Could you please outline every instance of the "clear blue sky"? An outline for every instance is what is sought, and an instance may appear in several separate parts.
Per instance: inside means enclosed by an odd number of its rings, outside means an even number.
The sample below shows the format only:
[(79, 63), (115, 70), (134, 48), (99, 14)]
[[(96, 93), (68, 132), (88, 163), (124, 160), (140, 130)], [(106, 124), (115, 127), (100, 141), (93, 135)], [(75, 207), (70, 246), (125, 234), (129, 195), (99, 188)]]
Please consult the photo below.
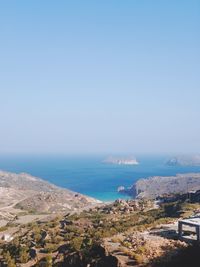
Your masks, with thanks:
[(12, 0), (14, 1), (0, 1), (0, 153), (74, 153), (147, 153), (200, 152), (200, 0), (128, 0), (70, 1)]

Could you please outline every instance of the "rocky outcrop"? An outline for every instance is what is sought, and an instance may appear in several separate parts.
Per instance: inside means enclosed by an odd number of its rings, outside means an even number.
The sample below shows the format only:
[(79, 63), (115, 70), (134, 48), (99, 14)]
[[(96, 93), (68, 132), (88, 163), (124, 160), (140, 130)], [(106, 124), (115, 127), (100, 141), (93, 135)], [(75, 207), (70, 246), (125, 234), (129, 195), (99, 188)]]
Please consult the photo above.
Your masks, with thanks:
[(75, 267), (123, 267), (120, 263), (117, 257), (114, 256), (108, 253), (108, 252), (103, 246), (99, 245), (97, 246), (96, 246), (90, 251), (91, 255), (91, 259), (89, 261), (85, 256), (84, 257), (82, 253), (78, 252), (73, 253), (69, 254), (64, 257), (64, 261), (62, 266)]
[(65, 267), (63, 266), (74, 267), (87, 267), (87, 265), (86, 261), (82, 255), (81, 253), (75, 252), (77, 253), (73, 253), (69, 255), (64, 258), (64, 261), (62, 266)]
[(122, 267), (122, 266), (119, 261), (118, 258), (112, 255), (107, 255), (109, 256), (106, 256), (99, 260), (93, 264), (91, 264), (91, 267)]

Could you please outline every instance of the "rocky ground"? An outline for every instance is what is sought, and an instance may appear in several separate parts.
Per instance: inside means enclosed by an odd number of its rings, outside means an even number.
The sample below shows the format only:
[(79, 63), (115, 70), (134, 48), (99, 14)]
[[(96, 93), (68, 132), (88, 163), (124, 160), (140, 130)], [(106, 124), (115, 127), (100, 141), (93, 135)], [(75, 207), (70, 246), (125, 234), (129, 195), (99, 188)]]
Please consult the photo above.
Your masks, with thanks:
[[(137, 232), (126, 235), (127, 234), (121, 234), (105, 240), (104, 241), (105, 246), (110, 253), (117, 258), (122, 267), (131, 266), (142, 264), (150, 264), (156, 259), (162, 258), (166, 257), (166, 260), (169, 261), (170, 257), (176, 255), (180, 249), (187, 247), (187, 244), (178, 240), (174, 240), (170, 235), (168, 236), (165, 232), (165, 237), (162, 236), (162, 232), (165, 230), (161, 227), (165, 226), (161, 224), (159, 232), (155, 232), (150, 230), (142, 232)], [(171, 229), (169, 224), (169, 233)], [(177, 234), (175, 231), (174, 238)]]
[(199, 209), (199, 204), (187, 204), (183, 203), (177, 208), (176, 203), (170, 204), (165, 204), (161, 207), (155, 207), (153, 202), (149, 201), (119, 200), (108, 205), (104, 205), (76, 214), (61, 214), (60, 216), (38, 217), (35, 222), (20, 224), (8, 225), (0, 233), (5, 236), (0, 243), (0, 247), (2, 258), (0, 256), (0, 263), (7, 262), (9, 267), (20, 266), (25, 267), (36, 266), (57, 266), (80, 267), (126, 267), (130, 266), (153, 267), (155, 266), (162, 267), (178, 255), (188, 248), (188, 244), (178, 240), (177, 229), (177, 222), (180, 216), (184, 217), (194, 213), (194, 211)]
[[(19, 174), (0, 173), (0, 190), (1, 196), (0, 213), (2, 225), (0, 227), (0, 266), (11, 267), (28, 267), (35, 266), (48, 267), (52, 266), (59, 267), (126, 267), (130, 266), (153, 267), (185, 266), (183, 261), (173, 265), (169, 265), (172, 261), (183, 258), (187, 255), (198, 255), (198, 249), (194, 250), (189, 244), (178, 240), (177, 229), (178, 220), (195, 214), (197, 216), (200, 209), (198, 197), (196, 203), (188, 203), (188, 199), (182, 198), (175, 202), (169, 203), (158, 203), (154, 201), (141, 199), (135, 200), (118, 200), (109, 204), (104, 204), (92, 199), (70, 191), (62, 189), (37, 178), (24, 174)], [(186, 229), (187, 235), (190, 229)]]

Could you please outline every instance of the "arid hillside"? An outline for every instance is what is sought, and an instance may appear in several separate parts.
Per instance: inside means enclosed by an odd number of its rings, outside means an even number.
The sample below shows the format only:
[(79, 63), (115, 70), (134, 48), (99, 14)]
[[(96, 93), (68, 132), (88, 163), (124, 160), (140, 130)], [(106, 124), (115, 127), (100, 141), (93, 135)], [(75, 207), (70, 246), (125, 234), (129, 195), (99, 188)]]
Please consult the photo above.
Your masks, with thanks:
[(79, 211), (84, 208), (90, 207), (96, 205), (101, 202), (94, 199), (69, 190), (58, 187), (48, 182), (36, 177), (34, 177), (28, 174), (24, 173), (17, 174), (8, 172), (0, 171), (0, 219), (9, 220), (16, 215), (23, 211), (35, 213), (47, 213), (70, 212), (75, 212)]

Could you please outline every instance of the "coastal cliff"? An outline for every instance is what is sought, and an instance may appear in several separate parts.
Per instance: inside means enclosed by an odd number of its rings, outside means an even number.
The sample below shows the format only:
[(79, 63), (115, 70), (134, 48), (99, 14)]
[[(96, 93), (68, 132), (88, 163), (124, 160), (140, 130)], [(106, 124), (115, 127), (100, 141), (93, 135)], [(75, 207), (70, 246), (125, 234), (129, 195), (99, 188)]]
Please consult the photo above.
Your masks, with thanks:
[(196, 191), (200, 189), (200, 173), (190, 173), (186, 174), (178, 174), (175, 176), (170, 176), (166, 177), (158, 176), (150, 177), (146, 179), (140, 179), (134, 184), (129, 188), (124, 189), (120, 190), (121, 193), (125, 193), (129, 195), (134, 198), (141, 198), (154, 199), (165, 194), (182, 194), (186, 193), (190, 191)]

